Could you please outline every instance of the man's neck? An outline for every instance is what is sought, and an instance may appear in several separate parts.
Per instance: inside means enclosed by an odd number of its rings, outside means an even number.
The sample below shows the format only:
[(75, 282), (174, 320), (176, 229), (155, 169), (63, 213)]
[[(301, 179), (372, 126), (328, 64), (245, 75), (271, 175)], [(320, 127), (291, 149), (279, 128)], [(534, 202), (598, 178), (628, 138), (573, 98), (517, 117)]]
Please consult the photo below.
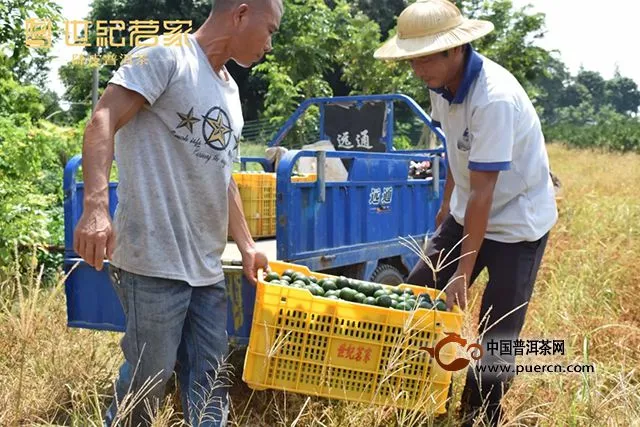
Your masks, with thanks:
[(216, 73), (220, 73), (224, 66), (231, 58), (229, 51), (229, 42), (231, 38), (227, 33), (227, 29), (225, 25), (219, 25), (218, 22), (225, 22), (219, 17), (215, 18), (216, 22), (214, 25), (214, 18), (210, 16), (205, 22), (194, 34), (196, 40), (208, 59), (212, 67)]

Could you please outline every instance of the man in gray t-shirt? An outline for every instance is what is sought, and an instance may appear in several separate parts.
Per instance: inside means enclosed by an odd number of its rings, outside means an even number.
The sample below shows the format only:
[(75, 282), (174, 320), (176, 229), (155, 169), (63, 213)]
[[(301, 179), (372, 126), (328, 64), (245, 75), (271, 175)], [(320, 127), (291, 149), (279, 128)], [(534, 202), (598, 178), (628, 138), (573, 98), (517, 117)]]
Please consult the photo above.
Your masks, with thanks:
[[(258, 268), (267, 268), (267, 257), (257, 250), (245, 220), (237, 187), (232, 178), (232, 162), (238, 161), (240, 136), (244, 124), (237, 86), (223, 65), (231, 59), (248, 68), (271, 49), (271, 36), (278, 28), (283, 11), (282, 0), (214, 0), (212, 13), (204, 24), (181, 44), (169, 45), (162, 36), (156, 45), (136, 48), (130, 53), (131, 61), (121, 66), (109, 83), (86, 129), (83, 150), (83, 169), (85, 188), (84, 211), (75, 232), (74, 249), (88, 263), (101, 271), (105, 257), (111, 261), (110, 275), (125, 312), (127, 323), (122, 345), (125, 360), (116, 383), (115, 398), (106, 415), (105, 425), (123, 423), (125, 414), (132, 425), (146, 424), (152, 416), (145, 413), (145, 405), (139, 397), (136, 405), (124, 396), (142, 393), (146, 399), (161, 399), (167, 382), (177, 362), (185, 419), (192, 425), (220, 426), (226, 424), (227, 392), (218, 366), (226, 355), (226, 300), (221, 258), (229, 232), (240, 249), (245, 275), (255, 284)], [(114, 151), (119, 170), (118, 205), (112, 225), (108, 207), (108, 182)]]

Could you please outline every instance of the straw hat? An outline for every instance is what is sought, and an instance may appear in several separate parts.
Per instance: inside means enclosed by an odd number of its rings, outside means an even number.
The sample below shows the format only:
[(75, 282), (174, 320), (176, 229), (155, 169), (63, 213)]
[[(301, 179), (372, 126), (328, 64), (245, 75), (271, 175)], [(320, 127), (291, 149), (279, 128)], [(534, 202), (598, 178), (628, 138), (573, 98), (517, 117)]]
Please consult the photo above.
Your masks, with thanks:
[(444, 51), (454, 47), (466, 44), (487, 34), (495, 28), (490, 21), (468, 19), (462, 16), (458, 8), (448, 0), (419, 0), (406, 8), (398, 17), (397, 34), (381, 46), (374, 54), (374, 58), (388, 60), (399, 60), (410, 59)]

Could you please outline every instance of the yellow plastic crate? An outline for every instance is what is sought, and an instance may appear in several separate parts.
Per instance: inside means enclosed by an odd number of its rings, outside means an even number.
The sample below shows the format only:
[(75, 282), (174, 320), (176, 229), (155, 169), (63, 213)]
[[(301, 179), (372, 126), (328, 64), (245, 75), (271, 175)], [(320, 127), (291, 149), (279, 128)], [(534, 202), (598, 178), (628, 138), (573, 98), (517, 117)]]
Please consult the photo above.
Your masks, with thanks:
[[(276, 173), (258, 173), (236, 172), (233, 177), (238, 186), (243, 204), (243, 210), (251, 233), (254, 238), (273, 237), (276, 232)], [(292, 177), (292, 182), (312, 182), (316, 180), (316, 174), (310, 174), (301, 176)]]
[(296, 176), (292, 176), (292, 177), (291, 181), (295, 183), (304, 182), (315, 182), (317, 179), (317, 174), (313, 173), (309, 173), (311, 174), (305, 174)]
[[(436, 414), (445, 412), (452, 373), (441, 368), (423, 347), (432, 347), (448, 332), (461, 333), (463, 314), (457, 306), (450, 312), (421, 309), (409, 312), (314, 296), (306, 290), (259, 281), (257, 291), (249, 343), (244, 365), (243, 380), (253, 389), (277, 389), (352, 401), (381, 404)], [(334, 277), (310, 272), (306, 267), (278, 262), (270, 262), (270, 269), (280, 274), (288, 268), (319, 279)], [(455, 359), (455, 346), (444, 346), (440, 353), (440, 359), (446, 365)], [(416, 293), (428, 293), (434, 298), (440, 291), (403, 284), (400, 288), (410, 288)]]
[(275, 235), (275, 223), (276, 219), (275, 204), (276, 191), (275, 184), (275, 174), (265, 173), (253, 173), (239, 172), (232, 175), (238, 186), (241, 198), (243, 202), (243, 210), (252, 236), (256, 238), (267, 237), (271, 237)]

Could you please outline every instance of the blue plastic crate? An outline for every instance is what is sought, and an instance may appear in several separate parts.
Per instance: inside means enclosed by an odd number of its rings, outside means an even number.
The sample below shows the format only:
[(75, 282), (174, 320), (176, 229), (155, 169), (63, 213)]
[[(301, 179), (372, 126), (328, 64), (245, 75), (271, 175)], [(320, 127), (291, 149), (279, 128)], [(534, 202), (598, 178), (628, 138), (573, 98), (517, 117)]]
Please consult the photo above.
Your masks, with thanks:
[(65, 289), (67, 302), (68, 326), (73, 327), (122, 332), (125, 330), (125, 318), (123, 310), (118, 298), (113, 288), (107, 272), (110, 264), (106, 263), (102, 271), (98, 271), (79, 258), (71, 258), (64, 261), (65, 274), (69, 272), (75, 264), (78, 264), (68, 277), (65, 283)]
[[(108, 262), (103, 270), (99, 272), (82, 260), (77, 258), (70, 258), (65, 260), (64, 265), (65, 272), (69, 272), (76, 263), (78, 264), (66, 280), (65, 287), (67, 303), (68, 327), (124, 332), (126, 323), (123, 309), (110, 281), (108, 273)], [(230, 344), (238, 346), (247, 346), (251, 327), (256, 289), (244, 278), (241, 266), (227, 264), (223, 266), (227, 291), (227, 332)]]

